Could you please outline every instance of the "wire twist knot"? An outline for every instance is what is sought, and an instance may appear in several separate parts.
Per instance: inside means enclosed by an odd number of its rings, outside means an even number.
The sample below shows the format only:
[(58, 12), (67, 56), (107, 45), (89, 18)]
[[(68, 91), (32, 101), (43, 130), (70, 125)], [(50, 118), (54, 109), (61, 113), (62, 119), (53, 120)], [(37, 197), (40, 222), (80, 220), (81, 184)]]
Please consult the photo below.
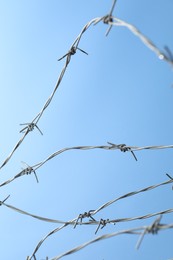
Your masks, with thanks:
[(145, 228), (139, 239), (139, 241), (138, 241), (136, 246), (137, 250), (139, 248), (141, 243), (143, 239), (145, 234), (149, 233), (153, 234), (157, 234), (157, 233), (159, 229), (163, 224), (160, 224), (160, 221), (162, 217), (162, 215), (160, 215), (151, 225), (151, 226)]
[(97, 221), (92, 217), (92, 213), (95, 211), (93, 210), (91, 210), (87, 212), (82, 213), (84, 214), (79, 214), (79, 215), (75, 223), (74, 228), (75, 228), (78, 223), (79, 225), (79, 220), (81, 224), (83, 222), (81, 221), (85, 218), (90, 218), (90, 220)]
[(24, 175), (26, 174), (27, 175), (31, 174), (33, 172), (35, 176), (37, 183), (39, 183), (38, 178), (36, 174), (36, 172), (33, 167), (32, 167), (27, 164), (28, 163), (22, 162), (28, 166), (24, 169), (22, 170), (24, 171), (22, 171)]
[(37, 123), (32, 122), (30, 123), (23, 123), (19, 125), (26, 125), (21, 131), (20, 129), (20, 133), (26, 133), (27, 130), (29, 132), (34, 130), (34, 127), (36, 127), (41, 134), (42, 136), (43, 134), (40, 129), (36, 124)]
[(101, 218), (98, 226), (95, 232), (96, 235), (97, 233), (100, 227), (102, 229), (107, 225), (105, 224), (109, 223), (109, 219), (103, 219)]

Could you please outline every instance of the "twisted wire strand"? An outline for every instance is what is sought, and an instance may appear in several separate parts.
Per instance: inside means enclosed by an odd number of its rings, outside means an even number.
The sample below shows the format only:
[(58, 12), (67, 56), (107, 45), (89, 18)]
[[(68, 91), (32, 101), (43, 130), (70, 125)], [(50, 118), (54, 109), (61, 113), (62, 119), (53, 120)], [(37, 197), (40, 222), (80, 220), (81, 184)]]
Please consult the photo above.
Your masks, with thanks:
[(22, 137), (17, 143), (9, 155), (4, 161), (0, 167), (0, 170), (6, 165), (14, 153), (23, 141), (29, 132), (29, 128), (24, 134)]
[[(71, 55), (73, 55), (76, 51), (76, 49), (79, 49), (78, 46), (82, 36), (85, 31), (94, 23), (99, 19), (97, 17), (86, 24), (79, 35), (74, 42), (71, 47), (70, 50), (74, 50), (74, 53), (69, 51), (69, 52), (66, 58), (65, 64), (62, 70), (58, 79), (55, 87), (52, 93), (45, 103), (42, 109), (41, 110), (28, 125), (28, 129), (27, 127), (23, 128), (26, 129), (26, 130), (23, 136), (17, 143), (10, 154), (9, 155), (0, 166), (0, 169), (4, 167), (8, 162), (11, 158), (14, 153), (21, 144), (25, 138), (28, 133), (33, 130), (34, 127), (31, 128), (33, 129), (30, 129), (30, 126), (35, 126), (39, 129), (37, 125), (37, 124), (44, 112), (51, 102), (61, 82), (66, 71), (67, 67), (71, 60)], [(22, 129), (21, 132), (23, 131)], [(39, 131), (42, 133), (40, 130)]]
[[(70, 224), (70, 222), (68, 222), (63, 225), (55, 229), (54, 229), (48, 233), (45, 237), (41, 239), (35, 248), (32, 254), (30, 255), (32, 256), (28, 256), (28, 260), (30, 260), (34, 257), (35, 257), (36, 252), (37, 252), (45, 240), (50, 236), (66, 227), (66, 226)], [(77, 219), (73, 219), (72, 222), (73, 222)]]
[[(142, 235), (145, 230), (147, 234), (151, 233), (155, 234), (152, 231), (152, 225), (150, 226), (143, 226), (135, 228), (129, 229), (124, 230), (116, 232), (103, 235), (100, 236), (87, 242), (80, 245), (71, 249), (60, 255), (52, 258), (49, 260), (56, 260), (60, 259), (65, 256), (72, 254), (79, 251), (80, 250), (96, 242), (98, 242), (105, 239), (110, 238), (123, 234), (129, 234)], [(157, 231), (165, 230), (167, 229), (171, 229), (173, 228), (173, 224), (158, 224), (157, 227)]]
[(29, 216), (33, 218), (35, 218), (39, 220), (52, 223), (65, 224), (67, 223), (64, 221), (53, 219), (48, 218), (44, 217), (29, 213), (29, 212), (23, 210), (8, 204), (3, 202), (0, 202), (0, 205), (2, 205), (21, 214)]
[[(60, 220), (48, 218), (36, 215), (23, 210), (8, 204), (4, 202), (0, 202), (0, 205), (3, 205), (10, 209), (15, 211), (21, 214), (26, 215), (39, 220), (42, 221), (52, 223), (67, 225), (89, 225), (98, 225), (100, 224), (100, 220), (94, 220), (90, 219), (89, 221), (82, 221), (78, 222), (78, 217), (74, 218), (73, 220), (67, 221)], [(150, 218), (155, 216), (160, 215), (168, 214), (173, 212), (173, 208), (169, 208), (171, 209), (168, 209), (153, 213), (149, 213), (144, 215), (132, 217), (121, 218), (113, 219), (109, 219), (105, 220), (105, 225), (108, 224), (114, 224), (122, 222), (126, 222), (131, 221), (145, 219)]]
[(161, 51), (159, 49), (152, 41), (138, 30), (135, 26), (116, 17), (113, 17), (113, 22), (109, 21), (109, 24), (113, 26), (123, 26), (127, 28), (135, 35), (150, 49), (157, 55), (159, 59), (164, 60), (170, 64), (172, 67), (173, 65), (173, 61), (170, 54), (168, 56)]
[(138, 194), (141, 193), (152, 190), (153, 189), (155, 189), (161, 186), (169, 184), (173, 182), (173, 179), (170, 179), (170, 180), (154, 185), (149, 186), (145, 188), (132, 192), (130, 192), (117, 198), (113, 200), (111, 200), (108, 202), (104, 204), (94, 211), (92, 212), (91, 213), (92, 217), (94, 215), (103, 209), (104, 209), (114, 203), (122, 199), (130, 197)]
[[(163, 182), (155, 185), (149, 186), (140, 190), (128, 193), (115, 199), (104, 204), (96, 210), (90, 211), (90, 214), (81, 214), (79, 216), (81, 215), (81, 221), (79, 222), (78, 223), (79, 217), (75, 218), (69, 221), (64, 223), (61, 227), (54, 229), (47, 234), (44, 238), (39, 241), (39, 242), (36, 246), (33, 252), (29, 258), (28, 260), (32, 259), (32, 258), (36, 253), (40, 247), (47, 238), (52, 235), (69, 225), (74, 225), (74, 227), (77, 225), (82, 225), (82, 223), (86, 225), (91, 224), (97, 224), (97, 226), (100, 222), (99, 221), (95, 221), (83, 222), (82, 221), (82, 216), (91, 216), (91, 217), (97, 213), (98, 212), (112, 204), (121, 199), (128, 198), (126, 197), (132, 196), (138, 194), (142, 192), (148, 191), (159, 187), (160, 186), (166, 185), (172, 183), (173, 181), (173, 179), (168, 180), (170, 181)], [(135, 219), (129, 218), (125, 218), (121, 220), (123, 221), (127, 221), (145, 218), (155, 216), (159, 214), (163, 214), (172, 213), (173, 211), (173, 209), (167, 209), (169, 210), (162, 211), (158, 213), (148, 214), (143, 216), (135, 217), (133, 218)], [(121, 218), (119, 221), (115, 219), (116, 220), (108, 221), (108, 223), (113, 223), (120, 222)]]
[[(116, 144), (108, 142), (108, 145), (90, 146), (79, 146), (67, 147), (59, 150), (50, 155), (44, 160), (30, 167), (31, 171), (28, 173), (34, 172), (41, 167), (50, 160), (64, 152), (71, 150), (92, 150), (96, 149), (111, 150), (119, 150), (123, 152), (131, 152), (145, 150), (153, 150), (168, 149), (172, 149), (173, 147), (173, 145), (169, 145), (147, 146), (137, 147), (139, 146), (127, 146), (124, 144)], [(23, 170), (16, 175), (12, 178), (0, 184), (0, 187), (4, 186), (10, 183), (15, 180), (15, 179), (24, 175), (28, 174), (27, 168)], [(136, 162), (137, 160), (136, 156), (134, 154), (132, 155), (136, 157), (135, 158)]]
[(113, 150), (119, 150), (124, 152), (129, 151), (134, 151), (147, 150), (168, 149), (173, 148), (173, 145), (168, 145), (150, 146), (145, 146), (141, 147), (135, 146), (127, 146), (124, 144), (115, 144), (108, 142), (109, 145), (91, 146), (76, 146), (64, 148), (59, 150), (55, 152), (49, 156), (44, 160), (43, 161), (36, 164), (37, 165), (31, 166), (36, 170), (39, 168), (48, 161), (52, 159), (60, 154), (70, 150), (91, 150), (96, 149)]
[(139, 220), (145, 219), (160, 215), (169, 214), (173, 212), (173, 208), (165, 210), (164, 210), (157, 212), (153, 213), (149, 213), (145, 215), (132, 217), (122, 218), (112, 220), (108, 220), (106, 223), (106, 224), (109, 223), (116, 223), (125, 222)]

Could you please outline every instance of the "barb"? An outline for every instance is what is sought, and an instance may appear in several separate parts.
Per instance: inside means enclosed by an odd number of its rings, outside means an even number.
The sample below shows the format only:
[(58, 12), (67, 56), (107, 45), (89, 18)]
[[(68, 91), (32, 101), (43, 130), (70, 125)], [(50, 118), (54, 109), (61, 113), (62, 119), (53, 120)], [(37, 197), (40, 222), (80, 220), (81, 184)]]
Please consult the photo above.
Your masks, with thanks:
[(37, 177), (35, 169), (24, 162), (23, 163), (27, 165), (27, 167), (21, 171), (16, 175), (12, 178), (0, 184), (0, 187), (4, 186), (10, 183), (16, 179), (25, 175), (31, 174), (33, 172), (35, 176), (37, 183), (39, 183), (38, 177)]
[[(113, 22), (113, 16), (112, 18), (113, 11), (115, 7), (115, 5), (117, 1), (118, 0), (113, 0), (113, 3), (109, 14), (106, 16), (105, 17), (103, 20), (104, 23), (108, 24), (112, 22)], [(107, 37), (112, 27), (112, 25), (109, 25), (109, 27), (106, 33), (106, 35)]]
[(0, 206), (4, 204), (4, 202), (11, 196), (9, 195), (2, 201), (0, 201)]
[(29, 132), (34, 130), (34, 127), (36, 127), (41, 134), (42, 136), (43, 134), (38, 126), (33, 122), (29, 123), (23, 123), (19, 125), (26, 125), (26, 127), (24, 127), (21, 131), (20, 129), (20, 133), (25, 133), (28, 129)]
[[(58, 256), (51, 258), (51, 260), (56, 260), (60, 259), (65, 256), (72, 254), (79, 251), (80, 250), (96, 242), (98, 242), (105, 239), (114, 237), (119, 235), (126, 234), (133, 234), (138, 235), (143, 233), (143, 230), (149, 229), (152, 227), (150, 226), (143, 226), (135, 228), (120, 231), (103, 235), (98, 237), (83, 244), (73, 248), (71, 250), (67, 251), (64, 253)], [(173, 228), (173, 224), (161, 224), (157, 225), (157, 231), (159, 231)], [(148, 233), (149, 235), (149, 232)]]
[(102, 229), (107, 225), (105, 224), (110, 223), (109, 219), (106, 220), (101, 218), (98, 226), (95, 232), (96, 235), (98, 231), (101, 226), (101, 230)]
[(169, 60), (173, 62), (173, 54), (169, 48), (167, 47), (169, 46), (165, 46), (164, 48), (167, 54)]
[(33, 167), (29, 166), (27, 163), (23, 162), (21, 163), (23, 163), (28, 166), (26, 167), (28, 168), (23, 169), (23, 174), (25, 175), (26, 174), (27, 175), (32, 173), (33, 172), (35, 176), (37, 183), (39, 183), (38, 178), (36, 174), (36, 172)]
[(158, 230), (159, 232), (159, 227), (164, 225), (162, 224), (161, 226), (160, 221), (162, 216), (160, 215), (152, 224), (151, 226), (146, 227), (146, 230), (145, 228), (141, 235), (138, 242), (137, 241), (136, 249), (139, 249), (140, 246), (145, 234), (148, 233), (157, 234)]
[(135, 160), (137, 161), (137, 158), (134, 153), (132, 149), (131, 148), (126, 146), (126, 144), (122, 144), (118, 145), (108, 142), (108, 144), (113, 145), (111, 146), (117, 148), (121, 149), (119, 150), (123, 152), (130, 151), (131, 152)]
[(114, 18), (112, 14), (113, 14), (113, 11), (115, 7), (115, 5), (117, 1), (118, 0), (113, 0), (113, 3), (111, 8), (109, 14), (106, 15), (98, 19), (94, 24), (95, 26), (98, 22), (103, 21), (103, 23), (108, 25), (109, 23), (109, 26), (107, 30), (105, 35), (108, 36), (109, 33), (113, 25), (112, 26), (113, 18)]
[(82, 224), (82, 220), (85, 218), (89, 218), (94, 221), (96, 221), (92, 216), (92, 212), (94, 212), (94, 210), (90, 210), (89, 212), (84, 212), (83, 214), (79, 214), (79, 215), (76, 221), (75, 222), (74, 228), (76, 228), (76, 225), (79, 224), (79, 220), (80, 220), (80, 224)]
[[(167, 177), (168, 176), (172, 181), (173, 179), (170, 175), (166, 173)], [(172, 185), (172, 189), (173, 191), (173, 187)]]
[(68, 53), (67, 53), (57, 60), (59, 61), (63, 59), (64, 59), (67, 55), (69, 60), (70, 59), (72, 54), (73, 56), (75, 54), (77, 49), (86, 54), (87, 56), (88, 54), (88, 53), (78, 47), (72, 46)]

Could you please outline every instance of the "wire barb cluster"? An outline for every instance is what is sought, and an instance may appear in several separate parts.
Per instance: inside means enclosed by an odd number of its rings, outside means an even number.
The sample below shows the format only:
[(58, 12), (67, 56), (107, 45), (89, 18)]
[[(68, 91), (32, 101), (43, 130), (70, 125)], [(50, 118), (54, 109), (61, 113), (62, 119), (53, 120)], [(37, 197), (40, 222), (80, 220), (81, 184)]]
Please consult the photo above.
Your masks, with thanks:
[(160, 227), (165, 225), (161, 224), (160, 223), (160, 222), (162, 215), (161, 215), (155, 220), (154, 221), (151, 225), (151, 226), (146, 227), (142, 233), (138, 242), (137, 243), (136, 247), (138, 250), (140, 246), (145, 234), (149, 233), (153, 234), (157, 234), (159, 230)]
[(20, 133), (24, 133), (28, 131), (28, 132), (33, 131), (35, 127), (37, 128), (41, 135), (43, 135), (43, 134), (40, 129), (37, 125), (36, 123), (32, 122), (30, 123), (23, 123), (19, 125), (26, 125), (26, 127), (24, 127), (21, 131), (20, 129)]
[(85, 218), (89, 218), (94, 221), (96, 220), (92, 217), (92, 212), (93, 214), (94, 210), (91, 210), (87, 212), (82, 213), (84, 214), (79, 214), (79, 215), (75, 223), (74, 228), (76, 228), (76, 225), (79, 224), (79, 220), (80, 220), (80, 224), (82, 224), (82, 220)]

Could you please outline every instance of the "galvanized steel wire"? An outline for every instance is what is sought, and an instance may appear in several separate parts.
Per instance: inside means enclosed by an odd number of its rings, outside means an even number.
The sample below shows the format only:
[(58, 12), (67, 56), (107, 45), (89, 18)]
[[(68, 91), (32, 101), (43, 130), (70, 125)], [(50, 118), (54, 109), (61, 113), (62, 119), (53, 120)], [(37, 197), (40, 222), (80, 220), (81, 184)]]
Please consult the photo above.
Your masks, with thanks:
[[(88, 55), (88, 53), (80, 48), (79, 45), (84, 33), (93, 25), (103, 22), (109, 26), (106, 34), (107, 36), (113, 26), (121, 26), (126, 28), (129, 30), (141, 40), (143, 44), (156, 54), (158, 58), (165, 61), (173, 67), (173, 59), (172, 54), (168, 47), (165, 47), (165, 52), (161, 51), (150, 39), (141, 33), (137, 27), (125, 21), (113, 16), (113, 12), (116, 4), (116, 0), (114, 0), (111, 7), (109, 14), (102, 17), (94, 18), (85, 25), (70, 47), (68, 52), (59, 59), (59, 61), (65, 58), (65, 63), (60, 73), (56, 84), (52, 92), (37, 115), (32, 119), (30, 123), (23, 123), (24, 128), (20, 131), (23, 135), (14, 147), (11, 152), (1, 165), (0, 169), (4, 167), (8, 163), (15, 152), (23, 142), (26, 136), (36, 128), (42, 136), (43, 134), (37, 124), (50, 104), (56, 93), (66, 72), (68, 66), (71, 61), (71, 57), (78, 51)], [(128, 217), (124, 218), (95, 219), (95, 215), (99, 212), (120, 200), (148, 191), (158, 188), (161, 186), (173, 183), (173, 178), (167, 174), (169, 180), (161, 183), (143, 188), (142, 189), (127, 193), (119, 197), (109, 201), (103, 204), (94, 210), (90, 210), (80, 214), (72, 220), (63, 220), (53, 219), (33, 214), (18, 208), (5, 202), (9, 197), (0, 202), (0, 206), (4, 206), (21, 214), (43, 221), (52, 223), (61, 224), (61, 226), (57, 227), (51, 231), (41, 239), (30, 256), (27, 256), (27, 260), (36, 259), (36, 253), (47, 238), (68, 226), (71, 225), (75, 228), (79, 225), (96, 225), (97, 227), (95, 233), (97, 233), (100, 227), (101, 229), (108, 224), (115, 224), (121, 222), (132, 221), (139, 220), (172, 213), (173, 209), (172, 208), (153, 213), (149, 213), (141, 216)], [(78, 146), (68, 147), (58, 150), (50, 155), (45, 159), (31, 166), (28, 166), (12, 178), (0, 184), (0, 187), (7, 185), (18, 178), (29, 174), (34, 173), (37, 182), (38, 182), (38, 178), (35, 172), (46, 163), (60, 154), (70, 150), (80, 150), (80, 151), (97, 149), (110, 150), (110, 151), (119, 150), (122, 152), (130, 152), (136, 161), (137, 161), (136, 151), (147, 150), (172, 149), (173, 145), (163, 145), (141, 146), (129, 146), (125, 144), (116, 144), (110, 142), (106, 145), (90, 146)], [(123, 234), (131, 234), (142, 235), (137, 245), (138, 248), (144, 235), (150, 233), (154, 234), (162, 230), (173, 228), (173, 224), (160, 224), (160, 218), (156, 219), (151, 226), (144, 226), (120, 231), (103, 235), (76, 247), (58, 256), (51, 258), (51, 260), (56, 260), (68, 255), (72, 254), (82, 249), (91, 244), (105, 239), (114, 237)], [(87, 218), (87, 222), (83, 220)]]

